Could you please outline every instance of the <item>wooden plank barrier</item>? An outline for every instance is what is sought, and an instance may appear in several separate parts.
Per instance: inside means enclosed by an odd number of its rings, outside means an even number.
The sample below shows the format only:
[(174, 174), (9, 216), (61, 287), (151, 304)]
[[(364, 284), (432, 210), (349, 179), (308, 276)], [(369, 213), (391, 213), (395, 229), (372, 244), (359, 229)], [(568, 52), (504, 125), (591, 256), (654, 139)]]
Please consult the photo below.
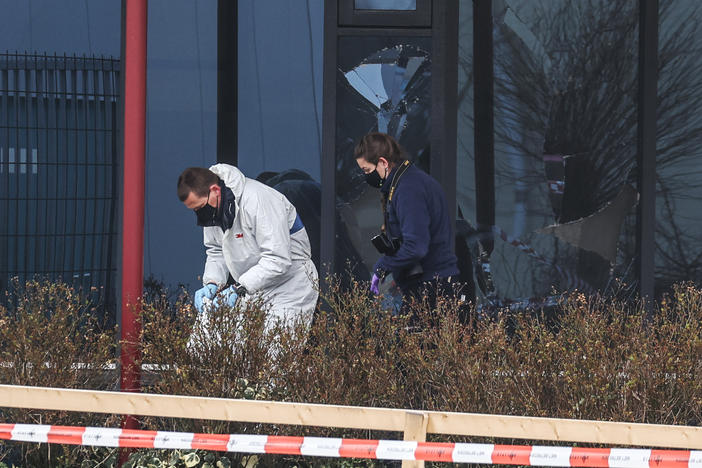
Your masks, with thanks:
[[(426, 441), (427, 427), (429, 418), (427, 413), (414, 411), (406, 411), (405, 416), (405, 424), (403, 441), (415, 441), (422, 442)], [(415, 461), (403, 460), (402, 465), (403, 468), (420, 468), (424, 466), (424, 461)]]
[(214, 398), (37, 387), (0, 385), (0, 407), (36, 409), (214, 420), (392, 431), (404, 432), (406, 440), (426, 441), (426, 433), (503, 438), (575, 442), (599, 444), (691, 449), (702, 449), (702, 427), (531, 417), (380, 408)]

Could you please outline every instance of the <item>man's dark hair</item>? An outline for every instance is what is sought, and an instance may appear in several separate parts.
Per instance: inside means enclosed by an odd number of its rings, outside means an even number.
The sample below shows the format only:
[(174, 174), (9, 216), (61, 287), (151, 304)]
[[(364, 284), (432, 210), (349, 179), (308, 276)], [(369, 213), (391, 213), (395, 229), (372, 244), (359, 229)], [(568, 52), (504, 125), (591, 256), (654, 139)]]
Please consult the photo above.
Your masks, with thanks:
[(389, 162), (391, 166), (396, 166), (402, 163), (406, 158), (404, 157), (405, 153), (403, 149), (397, 141), (391, 136), (385, 133), (373, 132), (363, 136), (356, 146), (354, 152), (355, 159), (362, 158), (373, 165), (377, 164), (380, 157), (384, 158)]
[(191, 167), (184, 170), (178, 179), (177, 191), (180, 201), (184, 202), (188, 197), (191, 192), (200, 197), (204, 197), (208, 195), (210, 185), (218, 183), (219, 177), (214, 173), (208, 169), (199, 167)]

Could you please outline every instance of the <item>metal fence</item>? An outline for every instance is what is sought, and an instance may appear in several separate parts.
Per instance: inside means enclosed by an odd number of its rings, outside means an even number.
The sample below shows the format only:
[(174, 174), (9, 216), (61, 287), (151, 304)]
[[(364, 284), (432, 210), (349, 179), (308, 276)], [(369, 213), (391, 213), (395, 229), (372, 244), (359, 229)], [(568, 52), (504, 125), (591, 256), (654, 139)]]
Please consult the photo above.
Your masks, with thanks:
[(13, 276), (22, 281), (36, 277), (64, 281), (81, 290), (102, 307), (114, 301), (116, 284), (119, 175), (118, 127), (119, 79), (119, 60), (111, 58), (55, 56), (5, 53), (0, 56), (0, 290), (8, 290)]

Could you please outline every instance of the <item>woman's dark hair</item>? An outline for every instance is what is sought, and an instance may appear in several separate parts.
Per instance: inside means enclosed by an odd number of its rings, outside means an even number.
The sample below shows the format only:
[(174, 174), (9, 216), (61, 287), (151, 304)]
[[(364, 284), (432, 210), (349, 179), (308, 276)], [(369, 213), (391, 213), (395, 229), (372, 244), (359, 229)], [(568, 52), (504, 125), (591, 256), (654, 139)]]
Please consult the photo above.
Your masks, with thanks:
[(380, 157), (385, 158), (393, 167), (402, 163), (405, 159), (405, 151), (393, 137), (387, 134), (379, 132), (373, 132), (363, 136), (355, 148), (354, 153), (355, 160), (361, 158), (372, 164), (377, 164)]
[(184, 202), (188, 197), (191, 192), (200, 197), (208, 196), (210, 185), (219, 183), (219, 177), (214, 173), (208, 169), (199, 167), (191, 167), (184, 170), (178, 179), (177, 191), (180, 201)]

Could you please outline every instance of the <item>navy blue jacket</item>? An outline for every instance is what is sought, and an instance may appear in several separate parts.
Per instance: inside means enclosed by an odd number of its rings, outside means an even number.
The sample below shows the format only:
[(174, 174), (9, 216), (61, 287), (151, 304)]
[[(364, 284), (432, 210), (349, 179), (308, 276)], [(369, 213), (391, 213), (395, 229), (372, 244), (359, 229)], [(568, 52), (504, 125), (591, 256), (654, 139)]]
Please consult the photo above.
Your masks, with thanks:
[[(410, 286), (403, 277), (409, 268), (417, 263), (421, 264), (423, 271), (421, 281), (428, 281), (438, 277), (443, 278), (458, 274), (457, 259), (452, 250), (453, 236), (451, 232), (450, 215), (444, 192), (437, 181), (417, 167), (411, 164), (401, 176), (394, 191), (393, 198), (387, 204), (387, 221), (386, 232), (389, 237), (402, 239), (401, 247), (395, 254), (382, 256), (375, 266), (375, 271), (380, 270), (391, 271), (400, 288)], [(381, 189), (384, 195), (388, 196), (393, 178), (399, 167), (398, 165), (387, 177)]]

